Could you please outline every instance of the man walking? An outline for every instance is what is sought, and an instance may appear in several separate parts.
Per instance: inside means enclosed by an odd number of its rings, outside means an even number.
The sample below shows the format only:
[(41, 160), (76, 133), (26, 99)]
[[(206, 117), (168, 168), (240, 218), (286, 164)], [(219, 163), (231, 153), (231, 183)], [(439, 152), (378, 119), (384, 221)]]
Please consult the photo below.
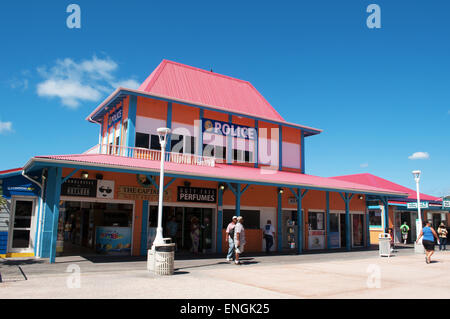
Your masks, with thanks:
[(408, 236), (409, 228), (409, 227), (406, 222), (406, 220), (400, 227), (401, 232), (403, 241), (404, 241), (404, 244), (406, 244)]
[(274, 227), (271, 223), (271, 220), (267, 220), (267, 223), (264, 228), (264, 238), (266, 242), (266, 254), (270, 254), (270, 250), (273, 245), (274, 241), (274, 237), (275, 231)]
[(235, 247), (234, 242), (234, 229), (236, 225), (237, 221), (237, 216), (234, 216), (233, 215), (232, 220), (228, 225), (226, 231), (226, 236), (229, 246), (228, 252), (227, 255), (227, 261), (232, 261), (234, 256), (234, 251)]
[(244, 251), (244, 247), (246, 243), (245, 236), (245, 230), (243, 224), (244, 220), (242, 216), (237, 217), (237, 223), (234, 229), (234, 240), (236, 255), (235, 263), (236, 265), (240, 265), (239, 257)]

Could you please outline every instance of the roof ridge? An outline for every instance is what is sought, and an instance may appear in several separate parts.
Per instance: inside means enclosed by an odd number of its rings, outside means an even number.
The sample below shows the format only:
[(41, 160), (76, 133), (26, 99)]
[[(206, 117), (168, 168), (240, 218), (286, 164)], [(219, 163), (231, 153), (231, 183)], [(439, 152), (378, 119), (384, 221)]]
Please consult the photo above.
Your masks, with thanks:
[(196, 67), (171, 60), (163, 59), (163, 63), (167, 64), (168, 63), (183, 67), (197, 71), (199, 71), (207, 74), (221, 77), (233, 80), (240, 82), (242, 82), (251, 86), (252, 86), (250, 82), (246, 80), (244, 80), (226, 75), (219, 73), (208, 71), (207, 70)]

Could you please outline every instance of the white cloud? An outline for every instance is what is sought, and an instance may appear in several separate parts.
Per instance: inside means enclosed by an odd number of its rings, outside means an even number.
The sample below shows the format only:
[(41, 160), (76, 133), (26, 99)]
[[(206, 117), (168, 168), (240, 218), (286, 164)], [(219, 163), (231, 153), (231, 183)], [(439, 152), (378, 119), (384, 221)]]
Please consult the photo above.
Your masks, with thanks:
[(110, 93), (119, 86), (130, 88), (135, 88), (139, 86), (138, 82), (133, 79), (117, 80), (115, 74), (119, 65), (108, 57), (103, 59), (94, 56), (89, 60), (84, 60), (78, 63), (68, 57), (62, 60), (57, 60), (54, 66), (49, 69), (45, 67), (38, 68), (38, 72), (44, 80), (37, 85), (37, 92), (40, 97), (55, 97), (60, 99), (62, 104), (70, 108), (77, 108), (83, 101), (94, 102), (99, 101), (103, 96)]
[(411, 160), (428, 159), (430, 158), (429, 153), (425, 152), (417, 152), (413, 153), (411, 156), (407, 157)]
[(367, 163), (363, 163), (359, 165), (361, 166), (359, 167), (364, 168), (366, 168), (370, 165)]
[(13, 131), (12, 128), (12, 122), (4, 122), (0, 121), (0, 134), (8, 132), (12, 132)]

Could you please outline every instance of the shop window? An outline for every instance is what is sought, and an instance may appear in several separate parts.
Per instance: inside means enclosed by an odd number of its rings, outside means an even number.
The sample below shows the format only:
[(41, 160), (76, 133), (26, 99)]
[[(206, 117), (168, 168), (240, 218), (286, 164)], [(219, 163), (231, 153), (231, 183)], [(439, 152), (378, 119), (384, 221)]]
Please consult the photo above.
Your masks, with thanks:
[(159, 141), (159, 137), (156, 135), (151, 135), (151, 138), (150, 149), (155, 150), (161, 150), (161, 146)]
[(135, 143), (135, 147), (140, 148), (144, 148), (148, 149), (149, 147), (149, 140), (150, 136), (149, 134), (141, 133), (137, 132), (136, 135)]
[[(254, 210), (242, 210), (241, 209), (240, 214), (244, 219), (244, 223), (243, 224), (245, 229), (260, 229), (260, 211)], [(227, 229), (226, 228), (231, 221), (233, 216), (236, 214), (234, 210), (229, 210), (227, 209), (223, 211), (223, 228)]]
[(325, 229), (324, 224), (324, 213), (322, 212), (309, 212), (308, 215), (308, 219), (310, 230), (323, 230)]
[(245, 151), (244, 154), (244, 160), (246, 163), (250, 163), (253, 162), (253, 153), (249, 151)]
[(215, 158), (220, 159), (226, 160), (226, 147), (220, 146), (215, 146)]
[(376, 226), (381, 227), (382, 225), (381, 210), (369, 210), (369, 226)]
[(195, 138), (191, 136), (184, 136), (186, 152), (185, 150), (186, 155), (187, 154), (195, 154)]
[(235, 161), (242, 162), (244, 161), (243, 154), (242, 150), (233, 149), (233, 160)]

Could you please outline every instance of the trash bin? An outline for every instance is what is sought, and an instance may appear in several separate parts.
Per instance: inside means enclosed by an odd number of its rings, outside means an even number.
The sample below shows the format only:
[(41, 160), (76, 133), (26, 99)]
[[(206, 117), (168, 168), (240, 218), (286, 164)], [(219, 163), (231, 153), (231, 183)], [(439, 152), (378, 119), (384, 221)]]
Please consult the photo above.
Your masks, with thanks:
[(155, 274), (160, 275), (173, 275), (174, 271), (174, 264), (175, 244), (171, 243), (167, 244), (155, 246), (154, 257), (154, 270)]
[(152, 248), (148, 250), (147, 268), (149, 272), (154, 272), (159, 275), (173, 275), (174, 263), (175, 243), (172, 243), (172, 238), (163, 238), (164, 244), (156, 246), (152, 246)]
[(379, 253), (380, 257), (383, 256), (391, 257), (391, 238), (390, 234), (386, 233), (381, 233), (383, 234), (379, 234)]

